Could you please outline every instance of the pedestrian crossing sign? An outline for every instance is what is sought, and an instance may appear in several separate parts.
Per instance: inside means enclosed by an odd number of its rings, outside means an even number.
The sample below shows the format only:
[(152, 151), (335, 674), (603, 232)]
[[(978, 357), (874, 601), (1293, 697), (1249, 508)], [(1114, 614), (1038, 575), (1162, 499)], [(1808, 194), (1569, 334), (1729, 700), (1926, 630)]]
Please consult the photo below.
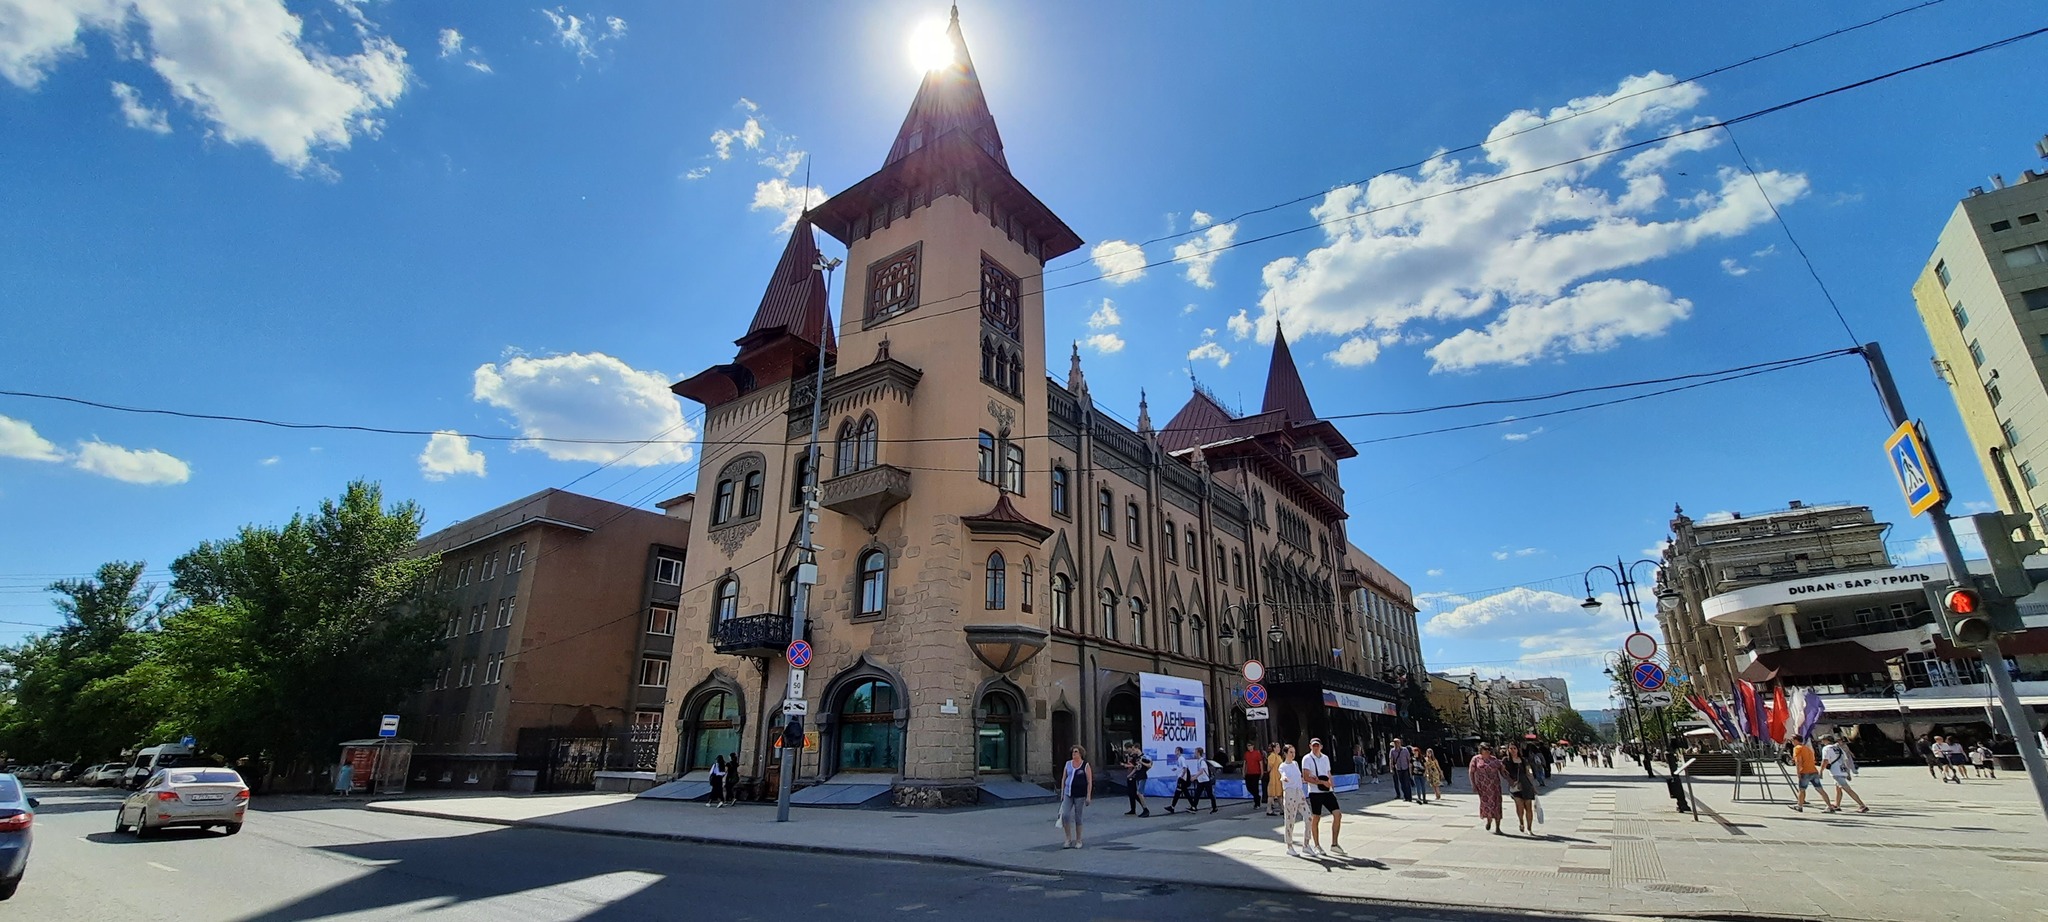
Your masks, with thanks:
[(1946, 499), (1945, 492), (1929, 463), (1925, 444), (1916, 422), (1908, 421), (1898, 427), (1885, 444), (1887, 454), (1896, 477), (1900, 484), (1912, 515), (1918, 516)]

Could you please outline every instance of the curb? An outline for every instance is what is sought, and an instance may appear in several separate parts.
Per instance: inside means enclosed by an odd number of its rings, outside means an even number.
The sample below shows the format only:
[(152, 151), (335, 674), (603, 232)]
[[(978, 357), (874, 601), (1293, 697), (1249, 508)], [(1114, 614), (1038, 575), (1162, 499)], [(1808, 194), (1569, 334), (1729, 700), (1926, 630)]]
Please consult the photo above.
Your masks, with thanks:
[[(393, 804), (371, 803), (363, 806), (369, 811), (513, 828), (529, 828), (553, 831), (725, 847), (943, 864), (960, 867), (1105, 880), (1130, 881), (1131, 875), (1088, 869), (1073, 870), (1036, 868), (981, 858), (781, 842), (742, 841), (687, 833), (598, 828), (543, 820), (520, 820), (478, 817)], [(1281, 894), (1353, 901), (1388, 907), (1437, 912), (1449, 908), (1555, 920), (1560, 912), (1509, 907), (1480, 907), (1458, 902), (1433, 902), (1325, 893), (1286, 885), (1210, 881), (1190, 884), (1176, 882), (1176, 886), (1198, 889)], [(1596, 912), (1574, 915), (1586, 920), (1622, 920), (1683, 919), (1704, 922), (1785, 922), (1806, 917), (1755, 913), (1691, 912), (1654, 913)]]

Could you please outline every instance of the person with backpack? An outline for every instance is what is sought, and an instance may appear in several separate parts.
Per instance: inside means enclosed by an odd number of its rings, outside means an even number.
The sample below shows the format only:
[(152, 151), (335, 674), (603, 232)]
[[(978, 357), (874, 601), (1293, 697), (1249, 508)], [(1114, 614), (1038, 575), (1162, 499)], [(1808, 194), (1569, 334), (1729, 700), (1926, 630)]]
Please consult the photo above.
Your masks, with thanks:
[(709, 772), (710, 793), (707, 799), (707, 806), (720, 807), (725, 806), (724, 795), (725, 784), (728, 774), (725, 758), (722, 754), (716, 757), (714, 763)]
[(1858, 804), (1860, 813), (1868, 813), (1869, 809), (1852, 787), (1849, 782), (1855, 771), (1855, 763), (1846, 741), (1835, 736), (1829, 735), (1823, 738), (1824, 745), (1820, 756), (1821, 766), (1831, 774), (1835, 785), (1834, 799), (1829, 806), (1829, 812), (1839, 812), (1843, 795), (1846, 794)]
[(1149, 817), (1149, 807), (1145, 802), (1142, 789), (1152, 764), (1150, 760), (1134, 741), (1126, 743), (1125, 758), (1127, 769), (1127, 794), (1129, 805), (1126, 816), (1136, 814), (1141, 810), (1140, 818)]
[(1215, 785), (1217, 774), (1221, 771), (1222, 765), (1208, 758), (1204, 748), (1198, 747), (1195, 751), (1194, 763), (1193, 794), (1190, 800), (1190, 812), (1198, 811), (1201, 800), (1206, 797), (1211, 804), (1211, 814), (1219, 812), (1215, 794)]

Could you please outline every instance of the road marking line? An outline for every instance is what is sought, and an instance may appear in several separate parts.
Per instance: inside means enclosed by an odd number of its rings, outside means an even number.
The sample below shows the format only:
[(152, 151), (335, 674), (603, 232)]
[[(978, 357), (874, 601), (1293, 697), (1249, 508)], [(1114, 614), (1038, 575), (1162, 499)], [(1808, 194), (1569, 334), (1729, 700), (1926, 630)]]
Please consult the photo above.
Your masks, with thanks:
[(151, 861), (146, 863), (150, 866), (166, 872), (177, 872), (178, 869), (159, 863)]

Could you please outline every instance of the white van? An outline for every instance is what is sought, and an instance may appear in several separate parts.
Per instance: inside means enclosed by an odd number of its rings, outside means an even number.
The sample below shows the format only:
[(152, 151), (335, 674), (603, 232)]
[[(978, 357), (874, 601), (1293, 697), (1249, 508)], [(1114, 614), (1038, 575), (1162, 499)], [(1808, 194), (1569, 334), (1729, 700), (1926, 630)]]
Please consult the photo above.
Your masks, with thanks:
[(189, 763), (195, 757), (192, 748), (181, 744), (162, 744), (141, 749), (122, 776), (122, 784), (129, 789), (140, 789), (158, 769)]

